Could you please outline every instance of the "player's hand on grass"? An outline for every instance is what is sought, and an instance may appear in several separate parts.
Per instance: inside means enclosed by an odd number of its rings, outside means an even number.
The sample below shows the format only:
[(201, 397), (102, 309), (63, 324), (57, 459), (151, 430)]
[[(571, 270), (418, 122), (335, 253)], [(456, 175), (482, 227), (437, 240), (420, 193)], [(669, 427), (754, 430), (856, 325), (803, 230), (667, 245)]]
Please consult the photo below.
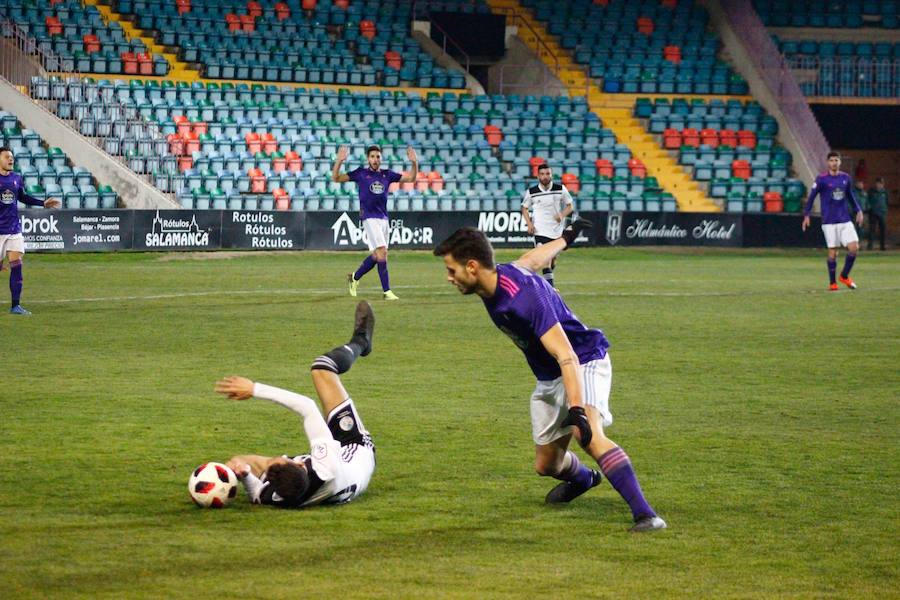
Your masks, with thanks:
[(56, 198), (47, 198), (44, 203), (44, 208), (51, 209), (61, 208), (61, 201)]
[(806, 231), (810, 224), (810, 220), (809, 216), (804, 216), (801, 227), (802, 227), (802, 231)]
[(414, 149), (410, 146), (408, 146), (407, 149), (407, 156), (410, 161), (414, 163), (417, 163), (417, 155)]
[(241, 400), (252, 397), (254, 384), (250, 379), (238, 376), (230, 376), (224, 378), (216, 383), (215, 387), (215, 391), (224, 395), (232, 399)]
[(338, 148), (337, 155), (337, 159), (339, 162), (343, 162), (347, 159), (348, 153), (348, 147), (345, 145), (343, 145)]
[(589, 445), (592, 439), (592, 431), (590, 423), (583, 407), (579, 406), (574, 406), (569, 408), (566, 418), (562, 421), (561, 426), (575, 426), (578, 432), (577, 437), (580, 445), (585, 448)]

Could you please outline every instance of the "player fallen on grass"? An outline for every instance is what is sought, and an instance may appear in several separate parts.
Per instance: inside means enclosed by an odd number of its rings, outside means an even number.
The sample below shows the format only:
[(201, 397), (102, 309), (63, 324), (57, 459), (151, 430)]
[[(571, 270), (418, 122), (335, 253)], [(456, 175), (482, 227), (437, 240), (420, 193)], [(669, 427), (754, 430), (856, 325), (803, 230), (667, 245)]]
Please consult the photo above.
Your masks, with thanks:
[(45, 208), (58, 208), (61, 204), (58, 199), (51, 198), (40, 200), (25, 193), (25, 187), (21, 175), (12, 171), (14, 162), (13, 152), (7, 147), (0, 147), (0, 270), (3, 270), (3, 260), (7, 256), (10, 270), (9, 287), (11, 295), (11, 303), (10, 314), (27, 315), (32, 314), (19, 304), (23, 287), (23, 259), (25, 252), (25, 246), (18, 214), (18, 202), (33, 206), (41, 206)]
[(840, 171), (841, 157), (839, 153), (832, 151), (827, 154), (828, 171), (817, 176), (810, 192), (804, 210), (802, 230), (806, 231), (810, 223), (810, 215), (816, 195), (820, 196), (820, 210), (822, 218), (822, 228), (828, 250), (827, 266), (830, 280), (829, 289), (837, 292), (838, 286), (835, 278), (838, 253), (841, 246), (845, 246), (848, 251), (839, 281), (850, 289), (856, 289), (857, 285), (849, 276), (858, 251), (858, 236), (852, 223), (848, 207), (848, 199), (854, 207), (856, 224), (862, 226), (864, 218), (862, 210), (853, 193), (853, 188), (850, 176), (846, 173)]
[[(569, 308), (558, 293), (538, 273), (573, 242), (581, 231), (592, 227), (588, 221), (578, 220), (563, 230), (562, 237), (530, 250), (515, 262), (495, 265), (493, 248), (483, 232), (470, 227), (459, 229), (436, 248), (434, 254), (443, 258), (447, 271), (447, 280), (462, 293), (480, 296), (494, 324), (510, 338), (523, 353), (537, 380), (530, 402), (533, 438), (536, 452), (535, 469), (539, 475), (553, 477), (562, 481), (546, 495), (546, 503), (567, 503), (601, 483), (601, 472), (629, 505), (634, 522), (631, 531), (640, 532), (662, 529), (667, 526), (645, 499), (629, 458), (622, 448), (605, 436), (604, 429), (613, 422), (608, 403), (611, 384), (611, 366), (607, 340), (602, 331), (586, 327)], [(599, 463), (600, 472), (587, 468), (568, 447), (574, 431), (586, 452)]]
[(253, 503), (290, 508), (297, 508), (320, 504), (337, 504), (349, 502), (366, 490), (375, 468), (375, 449), (371, 436), (363, 425), (354, 403), (343, 386), (339, 376), (349, 370), (356, 359), (371, 353), (374, 317), (370, 304), (362, 300), (357, 306), (353, 334), (349, 342), (315, 359), (311, 367), (312, 379), (326, 418), (321, 413), (314, 400), (306, 396), (236, 376), (227, 377), (217, 382), (214, 390), (238, 401), (253, 397), (269, 400), (300, 414), (311, 448), (309, 454), (272, 457), (256, 455), (240, 455), (232, 457), (227, 464), (243, 484)]
[(344, 146), (339, 147), (332, 171), (332, 182), (343, 183), (351, 181), (357, 184), (360, 203), (360, 215), (370, 253), (354, 273), (347, 275), (350, 296), (357, 297), (358, 281), (374, 267), (377, 266), (385, 300), (396, 300), (400, 299), (390, 289), (388, 266), (388, 250), (390, 230), (387, 209), (387, 199), (390, 185), (394, 183), (408, 183), (415, 182), (418, 174), (418, 159), (413, 147), (407, 147), (407, 156), (411, 163), (411, 169), (409, 173), (402, 174), (388, 169), (381, 169), (382, 152), (378, 145), (371, 145), (366, 150), (367, 166), (358, 168), (348, 173), (342, 173), (340, 169), (348, 154), (348, 148)]

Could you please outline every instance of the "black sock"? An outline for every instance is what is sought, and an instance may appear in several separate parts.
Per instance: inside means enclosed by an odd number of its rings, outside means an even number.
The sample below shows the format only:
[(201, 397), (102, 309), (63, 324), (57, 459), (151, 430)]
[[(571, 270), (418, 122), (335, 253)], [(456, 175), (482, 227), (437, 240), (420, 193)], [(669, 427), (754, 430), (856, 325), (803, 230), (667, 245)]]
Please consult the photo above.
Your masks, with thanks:
[(348, 344), (337, 347), (326, 353), (316, 358), (311, 365), (311, 370), (320, 369), (331, 371), (337, 374), (342, 374), (348, 371), (359, 356), (365, 347), (365, 342), (357, 333)]

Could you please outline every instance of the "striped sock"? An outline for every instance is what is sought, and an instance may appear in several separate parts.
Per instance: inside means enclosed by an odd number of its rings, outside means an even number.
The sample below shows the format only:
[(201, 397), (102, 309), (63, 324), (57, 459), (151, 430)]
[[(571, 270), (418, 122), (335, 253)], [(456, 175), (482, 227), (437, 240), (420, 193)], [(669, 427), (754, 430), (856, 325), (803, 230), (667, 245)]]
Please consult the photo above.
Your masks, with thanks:
[(603, 454), (598, 461), (603, 474), (610, 483), (629, 505), (635, 521), (644, 516), (656, 516), (655, 512), (645, 499), (629, 458), (623, 449), (617, 447)]
[(567, 456), (569, 460), (569, 465), (562, 470), (555, 478), (563, 481), (574, 483), (580, 487), (587, 488), (593, 483), (593, 479), (591, 470), (581, 463), (577, 456), (572, 451), (567, 451)]

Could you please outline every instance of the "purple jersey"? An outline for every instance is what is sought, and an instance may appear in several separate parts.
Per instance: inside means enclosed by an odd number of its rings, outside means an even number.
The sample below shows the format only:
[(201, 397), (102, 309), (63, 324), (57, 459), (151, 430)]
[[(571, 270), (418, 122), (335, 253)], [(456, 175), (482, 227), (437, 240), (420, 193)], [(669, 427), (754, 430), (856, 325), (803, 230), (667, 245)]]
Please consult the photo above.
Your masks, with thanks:
[(5, 235), (21, 233), (21, 227), (18, 216), (18, 201), (35, 206), (43, 206), (43, 201), (34, 198), (24, 193), (24, 183), (19, 173), (11, 172), (6, 175), (0, 175), (0, 235)]
[(853, 204), (856, 213), (861, 209), (853, 193), (850, 176), (846, 173), (840, 172), (836, 175), (831, 175), (827, 172), (817, 176), (809, 195), (804, 211), (804, 216), (808, 216), (811, 211), (816, 194), (820, 196), (820, 208), (822, 219), (822, 224), (836, 224), (852, 221), (848, 208), (848, 198)]
[(561, 325), (581, 364), (604, 358), (610, 344), (601, 330), (587, 328), (567, 306), (561, 297), (544, 278), (513, 264), (497, 264), (498, 283), (494, 297), (482, 299), (491, 318), (499, 329), (508, 335), (523, 352), (530, 367), (538, 380), (549, 381), (561, 377), (561, 372), (558, 363), (540, 342), (540, 338), (557, 323)]
[(348, 174), (350, 181), (357, 183), (360, 202), (361, 214), (361, 219), (375, 218), (388, 219), (387, 208), (388, 187), (392, 183), (399, 181), (402, 174), (386, 169), (374, 171), (367, 166), (358, 168)]

